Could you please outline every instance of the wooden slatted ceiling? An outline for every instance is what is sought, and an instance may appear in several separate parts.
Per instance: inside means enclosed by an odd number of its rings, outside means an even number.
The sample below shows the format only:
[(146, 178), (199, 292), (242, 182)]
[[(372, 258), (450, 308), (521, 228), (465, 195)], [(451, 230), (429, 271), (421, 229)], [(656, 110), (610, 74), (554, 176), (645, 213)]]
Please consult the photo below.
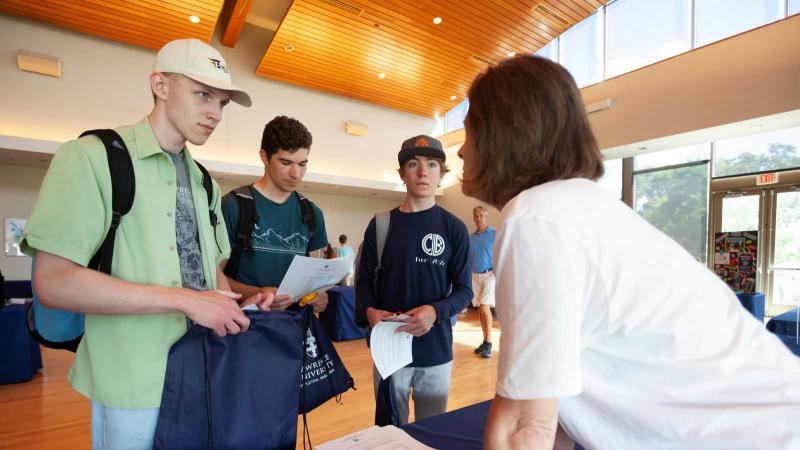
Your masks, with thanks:
[[(157, 50), (170, 40), (182, 38), (196, 38), (210, 43), (224, 0), (1, 0), (0, 5), (0, 12), (31, 18), (51, 23), (77, 31), (129, 44)], [(188, 20), (191, 15), (197, 16), (201, 21), (195, 24)]]
[[(532, 53), (601, 7), (608, 0), (315, 0), (294, 0), (257, 69), (257, 75), (353, 98), (428, 117), (441, 115), (463, 100), (472, 79), (490, 63), (495, 63), (506, 57), (509, 52)], [(436, 26), (432, 20), (438, 16), (444, 20)], [(379, 79), (378, 73), (385, 73), (387, 78)]]

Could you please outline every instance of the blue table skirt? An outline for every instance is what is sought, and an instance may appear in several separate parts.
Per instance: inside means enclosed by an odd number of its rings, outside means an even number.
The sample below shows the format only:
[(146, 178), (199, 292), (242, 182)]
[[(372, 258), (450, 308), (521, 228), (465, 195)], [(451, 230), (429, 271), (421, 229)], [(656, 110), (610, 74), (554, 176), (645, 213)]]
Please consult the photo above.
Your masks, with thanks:
[(437, 449), (449, 449), (482, 450), (484, 427), (492, 401), (490, 400), (442, 414), (428, 418), (401, 427), (415, 439), (430, 447)]
[(355, 299), (355, 291), (354, 287), (335, 287), (327, 290), (329, 302), (326, 310), (320, 313), (319, 317), (333, 341), (339, 341), (359, 339), (365, 337), (365, 330), (356, 326), (354, 321)]
[(6, 305), (0, 312), (0, 384), (18, 383), (30, 380), (37, 371), (42, 368), (41, 355), (39, 345), (29, 335), (26, 324), (26, 305)]
[(767, 329), (777, 335), (791, 351), (800, 357), (800, 344), (798, 344), (796, 335), (797, 327), (797, 315), (800, 308), (796, 308), (773, 318), (766, 325)]

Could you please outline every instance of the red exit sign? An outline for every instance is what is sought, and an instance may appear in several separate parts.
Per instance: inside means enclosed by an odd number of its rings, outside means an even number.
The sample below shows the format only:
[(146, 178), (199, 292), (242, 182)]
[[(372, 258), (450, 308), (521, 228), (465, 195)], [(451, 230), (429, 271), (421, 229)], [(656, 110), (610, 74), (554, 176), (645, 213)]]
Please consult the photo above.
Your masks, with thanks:
[(774, 184), (778, 183), (778, 173), (766, 173), (757, 175), (757, 185), (767, 185)]

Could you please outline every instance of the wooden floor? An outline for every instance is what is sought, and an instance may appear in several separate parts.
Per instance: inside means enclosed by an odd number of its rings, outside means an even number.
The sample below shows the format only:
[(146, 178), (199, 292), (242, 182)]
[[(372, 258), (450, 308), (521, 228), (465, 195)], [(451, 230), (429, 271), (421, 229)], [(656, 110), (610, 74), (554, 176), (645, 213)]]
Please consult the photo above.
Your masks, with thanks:
[[(91, 449), (91, 442), (89, 401), (71, 389), (66, 380), (66, 375), (73, 358), (72, 353), (42, 349), (44, 369), (29, 382), (0, 386), (0, 449), (24, 449), (39, 450), (62, 449)], [(331, 400), (307, 416), (312, 440), (315, 445), (373, 425), (374, 404), (371, 377), (371, 357), (363, 340), (337, 343), (336, 348), (355, 381), (357, 390), (345, 392), (340, 405)], [(497, 350), (489, 360), (478, 357), (473, 350), (483, 340), (476, 310), (471, 310), (460, 317), (454, 333), (454, 365), (448, 411), (493, 398), (496, 380)], [(495, 351), (499, 346), (499, 328), (495, 322), (493, 337)], [(299, 421), (298, 436), (301, 442), (302, 423)]]

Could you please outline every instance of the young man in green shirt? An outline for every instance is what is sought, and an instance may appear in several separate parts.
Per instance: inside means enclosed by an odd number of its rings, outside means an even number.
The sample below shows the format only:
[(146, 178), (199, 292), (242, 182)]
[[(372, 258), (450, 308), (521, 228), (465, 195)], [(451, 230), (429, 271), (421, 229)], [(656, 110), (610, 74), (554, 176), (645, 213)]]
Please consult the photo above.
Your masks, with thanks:
[[(242, 297), (232, 292), (217, 264), (230, 253), (225, 226), (212, 224), (208, 212), (210, 207), (220, 216), (220, 194), (218, 185), (213, 183), (212, 202), (209, 206), (200, 171), (184, 143), (203, 145), (220, 122), (222, 111), (230, 100), (250, 107), (250, 97), (231, 83), (230, 73), (220, 53), (200, 40), (188, 39), (169, 42), (159, 51), (149, 80), (155, 103), (151, 113), (136, 125), (117, 128), (129, 151), (135, 175), (135, 197), (131, 211), (122, 218), (117, 231), (111, 276), (85, 267), (102, 242), (111, 224), (111, 180), (104, 145), (92, 135), (63, 144), (54, 157), (40, 191), (39, 198), (27, 226), (22, 249), (35, 258), (34, 288), (43, 306), (85, 313), (85, 331), (68, 378), (75, 389), (92, 400), (93, 449), (148, 449), (152, 447), (170, 346), (185, 333), (188, 319), (214, 330), (218, 335), (235, 334), (247, 329), (250, 323), (237, 302)], [(260, 294), (246, 301), (263, 303)]]
[[(283, 310), (292, 303), (288, 295), (274, 296), (294, 257), (308, 255), (322, 257), (320, 250), (328, 245), (327, 235), (323, 213), (317, 206), (310, 202), (310, 213), (313, 217), (313, 228), (303, 220), (304, 213), (296, 190), (302, 181), (306, 171), (313, 136), (299, 120), (279, 115), (264, 126), (259, 154), (265, 168), (261, 178), (238, 193), (231, 193), (223, 198), (222, 207), (231, 247), (237, 244), (236, 239), (239, 228), (239, 201), (236, 197), (241, 194), (252, 198), (256, 219), (249, 236), (250, 248), (242, 249), (235, 265), (226, 261), (223, 266), (232, 290), (246, 297), (260, 293), (266, 302), (260, 305), (261, 309)], [(323, 292), (311, 302), (316, 313), (322, 311), (327, 305), (327, 294)], [(237, 258), (235, 250), (230, 258)], [(230, 267), (237, 267), (234, 274)]]

